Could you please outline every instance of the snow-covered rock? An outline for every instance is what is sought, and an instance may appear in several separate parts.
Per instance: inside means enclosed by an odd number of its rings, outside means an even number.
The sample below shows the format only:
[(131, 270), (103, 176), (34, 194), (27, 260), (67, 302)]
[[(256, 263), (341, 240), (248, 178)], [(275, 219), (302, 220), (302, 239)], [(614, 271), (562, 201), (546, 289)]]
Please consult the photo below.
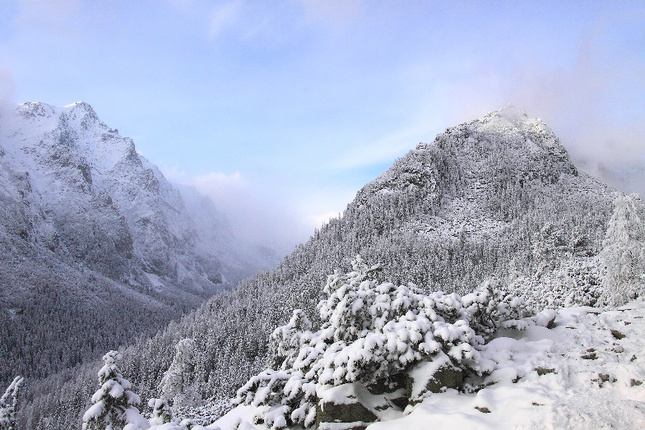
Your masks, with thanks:
[[(577, 430), (596, 428), (632, 429), (645, 427), (645, 340), (642, 335), (645, 330), (645, 300), (641, 298), (621, 307), (602, 309), (586, 307), (565, 308), (559, 312), (551, 329), (536, 325), (508, 336), (497, 337), (481, 347), (482, 357), (495, 363), (495, 370), (478, 383), (480, 389), (469, 391), (450, 389), (426, 395), (422, 402), (408, 406), (403, 412), (394, 407), (386, 411), (380, 410), (379, 422), (367, 425), (369, 430), (414, 429), (430, 428), (507, 429), (529, 429), (562, 428)], [(224, 429), (231, 428), (230, 423), (245, 421), (247, 428), (262, 430), (270, 428), (263, 424), (252, 425), (253, 407), (241, 405), (211, 426)], [(340, 403), (346, 398), (361, 397), (346, 386), (341, 386), (322, 393), (326, 401)], [(421, 367), (415, 370), (421, 380), (423, 371)]]
[(551, 330), (538, 326), (530, 327), (517, 338), (500, 337), (488, 343), (482, 350), (482, 355), (496, 363), (496, 369), (488, 378), (486, 388), (470, 394), (450, 390), (430, 396), (420, 404), (409, 408), (396, 419), (370, 425), (368, 429), (379, 430), (409, 428), (448, 428), (495, 429), (518, 428), (530, 429), (561, 428), (579, 429), (598, 428), (632, 429), (645, 427), (645, 362), (642, 358), (645, 344), (642, 334), (645, 329), (645, 300), (639, 299), (621, 307), (602, 310), (587, 307), (569, 308), (561, 310)]

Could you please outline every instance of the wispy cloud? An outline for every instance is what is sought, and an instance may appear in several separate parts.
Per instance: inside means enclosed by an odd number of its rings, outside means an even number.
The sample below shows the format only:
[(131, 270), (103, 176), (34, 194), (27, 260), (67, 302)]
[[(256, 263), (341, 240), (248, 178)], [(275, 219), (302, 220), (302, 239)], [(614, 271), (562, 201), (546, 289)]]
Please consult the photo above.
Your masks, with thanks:
[[(364, 145), (358, 147), (354, 146), (349, 149), (336, 160), (332, 162), (331, 168), (345, 170), (354, 169), (389, 162), (406, 154), (409, 150), (414, 149), (414, 142), (419, 142), (427, 136), (429, 127), (426, 123), (425, 125), (420, 125), (412, 126), (402, 131), (385, 136), (372, 143)], [(432, 118), (428, 118), (428, 123), (432, 122)]]
[(193, 184), (199, 191), (212, 197), (215, 202), (225, 202), (230, 205), (232, 202), (236, 202), (241, 194), (247, 193), (249, 189), (249, 185), (239, 172), (228, 174), (217, 172), (212, 172), (206, 175), (196, 177), (192, 179)]
[(535, 65), (527, 65), (517, 72), (523, 79), (517, 79), (510, 89), (510, 94), (535, 113), (543, 116), (561, 137), (574, 157), (582, 157), (592, 160), (615, 164), (637, 161), (645, 165), (645, 79), (645, 56), (633, 56), (608, 41), (611, 35), (604, 33), (602, 28), (594, 28), (593, 32), (580, 41), (576, 54), (571, 63), (559, 68), (546, 68)]
[(9, 70), (0, 68), (0, 121), (3, 116), (4, 112), (12, 108), (14, 104), (15, 83), (11, 73)]
[(15, 87), (15, 83), (12, 74), (8, 69), (0, 68), (0, 101), (5, 102), (13, 102), (14, 96)]
[(231, 29), (236, 27), (240, 24), (242, 16), (244, 3), (238, 0), (234, 0), (226, 3), (215, 6), (211, 13), (210, 21), (209, 22), (208, 35), (211, 39), (215, 39), (223, 33)]

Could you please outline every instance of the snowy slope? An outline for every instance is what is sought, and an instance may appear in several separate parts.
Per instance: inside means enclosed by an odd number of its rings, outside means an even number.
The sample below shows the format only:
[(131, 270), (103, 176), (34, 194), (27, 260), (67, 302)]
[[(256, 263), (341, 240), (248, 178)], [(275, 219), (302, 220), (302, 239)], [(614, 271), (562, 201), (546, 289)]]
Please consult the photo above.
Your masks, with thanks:
[(645, 331), (645, 301), (641, 299), (616, 309), (572, 308), (563, 309), (557, 318), (555, 327), (550, 330), (543, 327), (529, 327), (526, 332), (513, 333), (513, 338), (499, 336), (483, 348), (483, 356), (496, 362), (498, 367), (488, 379), (490, 386), (474, 394), (462, 394), (452, 390), (431, 396), (421, 404), (409, 409), (401, 418), (388, 422), (373, 424), (367, 428), (377, 430), (408, 428), (446, 428), (454, 426), (477, 429), (523, 428), (527, 429), (562, 428), (580, 429), (599, 428), (633, 429), (645, 427), (645, 387), (641, 385), (645, 379), (645, 341), (642, 335)]
[[(645, 428), (645, 344), (645, 300), (640, 299), (618, 308), (602, 310), (586, 307), (574, 307), (561, 310), (552, 329), (534, 326), (523, 332), (506, 331), (482, 347), (482, 357), (496, 362), (496, 369), (485, 381), (489, 386), (475, 393), (463, 393), (450, 389), (442, 393), (429, 395), (422, 403), (409, 407), (403, 412), (390, 414), (390, 419), (367, 426), (369, 430), (420, 429), (426, 428), (447, 429), (457, 428), (478, 429), (578, 429), (603, 428), (628, 429)], [(227, 430), (242, 422), (241, 429), (268, 429), (265, 425), (253, 425), (254, 408), (248, 406), (240, 406), (206, 428)]]

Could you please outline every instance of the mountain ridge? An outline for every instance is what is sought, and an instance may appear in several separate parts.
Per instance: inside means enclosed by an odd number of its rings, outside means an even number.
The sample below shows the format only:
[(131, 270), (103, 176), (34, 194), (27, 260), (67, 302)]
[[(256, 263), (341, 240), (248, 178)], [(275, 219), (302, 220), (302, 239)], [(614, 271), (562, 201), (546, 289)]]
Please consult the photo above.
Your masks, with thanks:
[[(26, 376), (43, 377), (51, 371), (78, 364), (85, 358), (102, 354), (101, 349), (114, 347), (143, 332), (152, 333), (214, 293), (227, 289), (244, 277), (271, 264), (271, 258), (257, 258), (255, 248), (242, 253), (229, 224), (213, 205), (203, 205), (202, 215), (212, 219), (208, 227), (200, 226), (186, 207), (183, 196), (154, 165), (137, 153), (134, 141), (103, 123), (89, 103), (79, 102), (62, 107), (35, 102), (21, 104), (10, 111), (4, 110), (0, 117), (0, 247), (3, 255), (0, 261), (0, 317), (4, 326), (1, 380), (12, 377), (11, 372), (19, 372)], [(112, 312), (120, 313), (124, 323), (113, 319)], [(214, 231), (204, 234), (206, 228)], [(54, 333), (45, 335), (42, 330)]]
[[(607, 225), (613, 212), (615, 191), (576, 169), (550, 130), (538, 128), (537, 133), (550, 140), (547, 148), (552, 147), (557, 174), (527, 176), (523, 185), (513, 169), (507, 175), (485, 184), (473, 184), (473, 193), (482, 195), (472, 201), (455, 185), (464, 178), (459, 162), (438, 151), (432, 143), (411, 151), (376, 179), (360, 189), (339, 220), (333, 219), (315, 233), (308, 242), (299, 246), (272, 271), (245, 281), (230, 293), (212, 298), (183, 323), (146, 344), (141, 344), (125, 352), (134, 374), (150, 373), (144, 357), (135, 357), (137, 350), (157, 349), (162, 344), (166, 345), (168, 356), (152, 367), (162, 373), (172, 356), (172, 345), (184, 337), (195, 338), (206, 360), (198, 364), (199, 371), (221, 381), (202, 387), (203, 395), (230, 396), (234, 386), (243, 384), (251, 374), (226, 375), (225, 368), (259, 369), (266, 358), (267, 331), (287, 322), (291, 309), (302, 308), (314, 324), (318, 323), (315, 308), (320, 299), (327, 276), (337, 270), (349, 272), (351, 260), (358, 254), (371, 263), (382, 263), (381, 277), (395, 283), (413, 282), (427, 291), (445, 291), (468, 292), (487, 278), (500, 279), (507, 283), (520, 282), (533, 283), (540, 270), (540, 282), (564, 278), (568, 283), (563, 297), (553, 297), (554, 305), (560, 305), (572, 295), (571, 300), (586, 304), (596, 299), (600, 273), (592, 261), (601, 251)], [(479, 120), (446, 129), (436, 140), (467, 140)], [(157, 383), (151, 380), (141, 385), (153, 393)], [(498, 131), (495, 138), (502, 147), (507, 135)], [(509, 165), (503, 154), (495, 154), (501, 166)], [(396, 181), (401, 192), (392, 192), (390, 179)], [(546, 233), (541, 230), (550, 223), (554, 226)], [(584, 285), (590, 287), (588, 292), (578, 293)], [(260, 301), (265, 305), (261, 308), (255, 306)], [(514, 123), (502, 118), (508, 126)]]

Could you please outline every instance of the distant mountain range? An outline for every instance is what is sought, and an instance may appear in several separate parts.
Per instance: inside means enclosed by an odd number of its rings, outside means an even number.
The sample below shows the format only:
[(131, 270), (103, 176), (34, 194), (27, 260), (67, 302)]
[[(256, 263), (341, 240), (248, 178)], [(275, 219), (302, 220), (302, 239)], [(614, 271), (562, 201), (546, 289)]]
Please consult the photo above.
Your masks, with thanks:
[(213, 294), (227, 289), (243, 278), (275, 263), (277, 258), (271, 251), (237, 241), (225, 218), (208, 199), (189, 188), (178, 188), (170, 184), (155, 166), (137, 153), (132, 139), (122, 136), (102, 122), (90, 105), (80, 102), (61, 108), (41, 103), (26, 103), (0, 116), (0, 339), (0, 381), (4, 382), (16, 374), (31, 377), (39, 377), (80, 363), (85, 359), (102, 355), (106, 349), (114, 348), (142, 334), (150, 334)]

